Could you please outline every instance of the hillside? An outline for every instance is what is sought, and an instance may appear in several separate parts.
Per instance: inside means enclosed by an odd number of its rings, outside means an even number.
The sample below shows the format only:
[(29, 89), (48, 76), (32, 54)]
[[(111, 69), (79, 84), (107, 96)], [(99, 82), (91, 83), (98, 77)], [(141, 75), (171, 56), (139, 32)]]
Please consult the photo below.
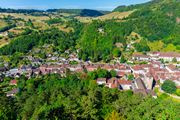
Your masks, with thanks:
[[(175, 45), (179, 45), (179, 39), (180, 25), (178, 20), (180, 17), (180, 2), (175, 0), (174, 1), (164, 0), (161, 1), (157, 0), (158, 1), (149, 2), (153, 4), (144, 4), (144, 7), (141, 8), (136, 10), (136, 11), (127, 18), (135, 27), (135, 24), (138, 28), (138, 31), (137, 29), (134, 31), (140, 34), (144, 37), (151, 41), (155, 40), (159, 40), (163, 39), (165, 43), (172, 43)], [(173, 39), (172, 37), (173, 35)]]
[(88, 16), (84, 17), (80, 16), (74, 17), (76, 18), (80, 21), (84, 23), (89, 23), (93, 21), (94, 20), (106, 21), (107, 20), (116, 19), (117, 21), (120, 20), (120, 21), (124, 18), (128, 17), (130, 14), (134, 12), (135, 11), (127, 11), (125, 12), (114, 12), (108, 13), (104, 15), (96, 17), (86, 17)]
[[(107, 62), (115, 57), (112, 50), (117, 51), (118, 48), (122, 54), (126, 53), (139, 52), (156, 51), (155, 47), (159, 40), (163, 44), (160, 50), (165, 51), (172, 51), (180, 52), (180, 20), (179, 11), (180, 2), (176, 0), (172, 1), (168, 0), (155, 0), (150, 2), (137, 5), (131, 6), (120, 7), (120, 10), (116, 9), (113, 11), (125, 11), (123, 12), (114, 12), (101, 16), (103, 13), (91, 10), (69, 9), (64, 9), (46, 10), (48, 11), (47, 15), (43, 15), (39, 16), (18, 14), (14, 13), (8, 15), (11, 15), (13, 19), (24, 19), (20, 21), (22, 21), (26, 26), (30, 26), (33, 30), (37, 31), (41, 30), (45, 31), (54, 27), (64, 32), (73, 32), (79, 39), (73, 39), (73, 46), (80, 50), (79, 57), (85, 60), (91, 60), (95, 62), (103, 60)], [(136, 38), (129, 40), (128, 39), (132, 32), (137, 33), (140, 37), (142, 39), (135, 43), (131, 49), (127, 49), (128, 43), (129, 42), (137, 41)], [(76, 30), (79, 24), (78, 21), (74, 20), (75, 18), (79, 19), (84, 27), (81, 29)], [(7, 52), (8, 45), (0, 50), (7, 54), (12, 52)], [(116, 44), (120, 44), (119, 43), (123, 44), (123, 47), (117, 48)], [(72, 13), (81, 15), (86, 17), (76, 17)], [(70, 15), (63, 16), (60, 12), (65, 12)], [(12, 53), (16, 52), (16, 47), (15, 49)], [(74, 23), (70, 23), (72, 19)], [(48, 43), (52, 43), (56, 44), (52, 41)], [(71, 33), (67, 35), (70, 37)], [(95, 15), (97, 17), (91, 17)], [(168, 49), (172, 47), (174, 49)], [(19, 27), (20, 22), (17, 26)], [(75, 26), (76, 29), (72, 28)], [(4, 15), (8, 13), (3, 13)], [(32, 49), (31, 47), (27, 49)], [(73, 26), (69, 24), (73, 24)], [(15, 45), (9, 44), (13, 46)], [(66, 49), (70, 47), (68, 46)]]
[(84, 9), (50, 9), (45, 12), (49, 12), (52, 13), (50, 12), (64, 13), (72, 14), (76, 16), (87, 17), (94, 17), (101, 16), (105, 14), (109, 13), (109, 11), (100, 11), (96, 10)]
[(125, 12), (112, 12), (108, 14), (101, 16), (100, 16), (95, 19), (104, 20), (117, 19), (122, 19), (127, 17), (132, 13), (135, 11), (127, 11)]
[[(134, 32), (138, 34), (142, 37), (142, 39), (139, 43), (135, 44), (134, 43), (135, 50), (132, 51), (144, 52), (154, 50), (152, 45), (155, 45), (157, 47), (155, 44), (148, 44), (148, 42), (156, 43), (154, 42), (157, 41), (162, 41), (164, 45), (162, 49), (160, 50), (168, 51), (172, 51), (171, 47), (172, 49), (173, 47), (173, 51), (180, 51), (180, 27), (179, 20), (180, 2), (176, 1), (162, 0), (164, 1), (155, 1), (145, 4), (140, 5), (140, 6), (144, 6), (137, 9), (135, 9), (135, 11), (127, 17), (123, 19), (124, 21), (123, 22), (118, 24), (113, 20), (108, 21), (96, 22), (91, 23), (91, 25), (88, 24), (84, 30), (80, 42), (82, 53), (81, 57), (87, 59), (94, 60), (92, 61), (97, 61), (102, 60), (107, 61), (106, 58), (112, 58), (113, 56), (113, 49), (117, 49), (116, 48), (115, 44), (118, 42), (127, 41), (127, 36), (131, 35), (129, 34), (133, 32)], [(121, 49), (122, 53), (126, 51), (126, 45), (129, 43), (125, 42), (124, 43), (124, 49)], [(92, 31), (97, 31), (96, 33)]]

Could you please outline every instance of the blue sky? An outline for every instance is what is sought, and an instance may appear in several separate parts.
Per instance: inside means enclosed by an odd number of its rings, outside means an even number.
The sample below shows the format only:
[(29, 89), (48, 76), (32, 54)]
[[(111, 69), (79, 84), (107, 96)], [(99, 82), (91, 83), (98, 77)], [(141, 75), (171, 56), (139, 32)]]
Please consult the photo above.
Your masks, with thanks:
[(43, 9), (60, 8), (73, 8), (71, 9), (78, 8), (97, 9), (106, 10), (111, 10), (120, 5), (126, 5), (142, 3), (149, 1), (151, 0), (0, 0), (0, 7), (3, 8), (12, 8), (19, 9), (17, 8), (26, 9)]

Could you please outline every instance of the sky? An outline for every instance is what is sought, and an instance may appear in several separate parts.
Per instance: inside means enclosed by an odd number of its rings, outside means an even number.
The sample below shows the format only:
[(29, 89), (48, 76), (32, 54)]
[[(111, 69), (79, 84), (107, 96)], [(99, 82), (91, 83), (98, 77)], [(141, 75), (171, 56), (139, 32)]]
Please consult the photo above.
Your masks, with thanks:
[(0, 0), (0, 7), (2, 8), (6, 8), (23, 9), (38, 9), (43, 10), (48, 9), (61, 8), (65, 8), (70, 9), (68, 8), (75, 9), (85, 9), (83, 8), (89, 9), (106, 10), (112, 10), (118, 6), (121, 5), (127, 5), (143, 3), (151, 0)]

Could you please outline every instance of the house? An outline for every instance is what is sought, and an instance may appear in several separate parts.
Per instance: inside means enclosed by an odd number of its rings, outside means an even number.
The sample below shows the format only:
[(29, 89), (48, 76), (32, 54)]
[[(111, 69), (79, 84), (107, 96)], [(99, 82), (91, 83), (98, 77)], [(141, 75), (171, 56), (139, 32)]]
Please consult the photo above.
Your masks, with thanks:
[(133, 74), (145, 74), (145, 69), (139, 65), (138, 65), (131, 67), (131, 69), (133, 72)]
[(98, 85), (105, 85), (107, 83), (107, 79), (105, 78), (98, 78), (96, 81)]
[(166, 69), (167, 69), (169, 73), (173, 73), (178, 72), (180, 71), (180, 69), (178, 69), (175, 65), (171, 64), (167, 66), (166, 65)]
[(17, 80), (11, 80), (10, 83), (10, 85), (17, 85)]
[(89, 65), (84, 67), (88, 70), (86, 71), (93, 71), (97, 70), (98, 66), (94, 65)]
[(104, 29), (102, 28), (98, 28), (98, 32), (103, 34), (104, 33)]
[(10, 74), (15, 74), (19, 73), (19, 70), (16, 68), (12, 69), (9, 70)]
[(3, 82), (3, 78), (0, 74), (0, 82)]
[(110, 79), (107, 81), (106, 87), (113, 88), (118, 88), (119, 86), (118, 79), (114, 77)]
[(104, 64), (106, 65), (100, 65), (102, 69), (104, 69), (110, 71), (114, 69), (114, 66), (109, 64)]
[(14, 88), (14, 89), (8, 92), (7, 92), (6, 96), (9, 97), (14, 97), (19, 91), (19, 89), (18, 88)]
[(146, 87), (142, 79), (140, 77), (134, 80), (134, 89), (146, 89)]
[(151, 57), (158, 57), (160, 54), (160, 52), (151, 52), (147, 54)]
[(121, 77), (125, 76), (125, 72), (117, 72), (117, 77)]
[(37, 68), (38, 69), (34, 69), (32, 70), (33, 74), (38, 75), (42, 72)]
[(125, 90), (129, 90), (132, 89), (132, 81), (124, 80), (120, 80), (118, 81), (119, 85), (119, 89)]
[(132, 60), (133, 58), (133, 60), (144, 61), (149, 61), (150, 60), (149, 56), (142, 54), (133, 54)]
[(7, 70), (6, 67), (0, 67), (0, 72), (5, 72)]
[(139, 75), (141, 79), (142, 81), (143, 79), (143, 82), (146, 88), (151, 90), (153, 87), (154, 80), (151, 74), (149, 73), (144, 74), (142, 75), (143, 74)]
[(3, 37), (8, 36), (8, 32), (7, 31), (5, 32), (0, 32), (0, 37)]
[(115, 65), (114, 68), (117, 72), (122, 72), (126, 74), (132, 73), (131, 72), (131, 68), (127, 65), (123, 64), (118, 64), (120, 65)]
[(151, 52), (147, 54), (149, 55), (151, 60), (153, 60), (157, 61), (159, 58), (160, 52)]
[(178, 61), (180, 61), (180, 53), (171, 52), (168, 52), (164, 53), (160, 53), (159, 55), (159, 59), (163, 59), (165, 61), (172, 61), (174, 58)]

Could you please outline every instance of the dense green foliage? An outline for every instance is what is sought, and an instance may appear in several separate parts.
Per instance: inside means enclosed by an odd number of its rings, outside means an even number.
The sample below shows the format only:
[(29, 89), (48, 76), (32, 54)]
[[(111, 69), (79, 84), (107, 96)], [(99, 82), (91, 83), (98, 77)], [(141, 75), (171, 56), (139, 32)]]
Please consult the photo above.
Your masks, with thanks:
[(16, 106), (13, 104), (15, 104), (15, 100), (11, 98), (8, 98), (4, 95), (0, 95), (0, 119), (3, 120), (15, 120), (13, 119), (17, 118), (17, 113), (16, 115), (17, 110)]
[(55, 18), (48, 20), (45, 22), (49, 25), (53, 24), (62, 23), (63, 22), (61, 18)]
[(117, 74), (116, 71), (112, 70), (110, 71), (103, 69), (98, 68), (97, 70), (93, 71), (88, 73), (89, 77), (94, 80), (98, 78), (107, 78), (116, 77)]
[(75, 30), (74, 32), (66, 33), (55, 28), (48, 29), (43, 31), (35, 32), (37, 31), (32, 32), (32, 31), (28, 29), (20, 36), (11, 41), (10, 44), (7, 45), (1, 48), (0, 49), (0, 54), (7, 55), (11, 55), (15, 53), (15, 52), (26, 53), (34, 47), (39, 45), (41, 46), (45, 44), (53, 44), (57, 49), (58, 50), (62, 52), (70, 48), (71, 47), (75, 47), (76, 41), (78, 39), (80, 31), (82, 27), (80, 26), (82, 26), (79, 22), (75, 21), (75, 24), (72, 20), (70, 24), (69, 22), (69, 26), (72, 26)]
[[(180, 6), (180, 2), (176, 1), (162, 0), (164, 1), (155, 1), (135, 6), (131, 6), (127, 9), (132, 9), (139, 8), (128, 17), (123, 19), (126, 21), (119, 23), (114, 20), (108, 21), (94, 21), (91, 23), (86, 25), (82, 32), (81, 38), (79, 42), (80, 49), (79, 58), (86, 60), (90, 60), (96, 62), (102, 60), (106, 63), (114, 57), (120, 57), (121, 53), (126, 48), (127, 42), (127, 37), (132, 32), (138, 33), (143, 39), (138, 42), (134, 45), (136, 52), (144, 52), (151, 51), (147, 43), (150, 42), (162, 40), (164, 44), (164, 47), (172, 44), (178, 48), (180, 44), (180, 25), (177, 21), (177, 18), (180, 18), (179, 11)], [(122, 43), (123, 47), (121, 50), (114, 45), (117, 43)]]
[(130, 91), (122, 92), (116, 89), (109, 89), (105, 87), (99, 86), (96, 85), (95, 81), (89, 79), (86, 75), (82, 75), (78, 77), (74, 75), (69, 75), (65, 78), (63, 78), (58, 75), (48, 75), (46, 76), (41, 76), (37, 78), (32, 78), (28, 80), (25, 78), (21, 78), (18, 83), (18, 87), (20, 88), (20, 92), (16, 98), (13, 98), (17, 100), (13, 102), (12, 99), (7, 100), (5, 97), (1, 97), (0, 105), (3, 110), (1, 108), (0, 118), (3, 119), (48, 119), (53, 120), (58, 119), (65, 120), (90, 119), (94, 120), (113, 119), (118, 119), (118, 118), (131, 120), (144, 119), (167, 119), (171, 120), (178, 119), (180, 114), (179, 107), (179, 103), (172, 102), (169, 98), (162, 98), (154, 99), (150, 97), (143, 97), (139, 95), (135, 95)]
[(12, 41), (11, 42), (11, 43), (6, 46), (2, 48), (0, 48), (0, 54), (9, 55), (10, 55), (16, 52), (20, 52), (24, 53), (27, 52), (32, 49), (33, 46), (37, 45), (39, 39), (39, 35), (36, 34), (38, 33), (34, 33), (30, 35), (21, 36)]
[(145, 3), (133, 5), (127, 6), (119, 6), (112, 11), (116, 11), (121, 12), (135, 10), (137, 9), (140, 9), (152, 6), (154, 6), (154, 5), (159, 3), (163, 1), (164, 0), (152, 0), (150, 1)]
[(180, 33), (180, 26), (177, 22), (176, 19), (180, 17), (180, 9), (179, 11), (180, 6), (180, 2), (177, 0), (172, 0), (174, 1), (168, 0), (155, 0), (153, 1), (148, 3), (137, 5), (124, 7), (122, 8), (126, 11), (125, 9), (130, 9), (128, 10), (136, 9), (136, 11), (134, 12), (127, 18), (126, 19), (129, 24), (131, 24), (134, 30), (133, 31), (137, 33), (151, 41), (164, 39), (162, 40), (166, 43), (172, 43), (175, 45), (179, 45), (180, 41), (179, 40), (180, 37), (178, 33)]
[(176, 92), (176, 86), (174, 82), (170, 80), (166, 80), (162, 85), (162, 90), (163, 90), (168, 93), (172, 94)]
[[(19, 37), (12, 41), (11, 42), (10, 44), (2, 48), (1, 47), (0, 53), (6, 55), (12, 54), (16, 52), (26, 53), (30, 50), (35, 46), (42, 45), (46, 43), (49, 44), (55, 44), (57, 46), (61, 44), (60, 48), (61, 50), (65, 50), (66, 49), (68, 45), (70, 45), (71, 40), (68, 39), (67, 34), (64, 33), (59, 31), (56, 29), (50, 29), (52, 30), (47, 30), (42, 32), (42, 33), (33, 32), (32, 34), (27, 35), (23, 35)], [(63, 46), (62, 44), (63, 42)]]
[(93, 10), (85, 9), (81, 11), (80, 16), (86, 17), (90, 16), (88, 17), (95, 17), (105, 15), (101, 12), (96, 10)]
[[(117, 49), (115, 45), (115, 43), (122, 43), (125, 47), (126, 45), (126, 41), (124, 37), (130, 34), (131, 28), (128, 24), (123, 23), (119, 23), (112, 21), (101, 22), (99, 21), (94, 21), (94, 22), (86, 26), (82, 32), (82, 35), (80, 40), (79, 43), (81, 50), (79, 56), (81, 58), (85, 60), (87, 60), (89, 59), (96, 62), (97, 61), (102, 60), (106, 61), (109, 57), (111, 59), (113, 56), (116, 57), (120, 56), (121, 51)], [(126, 27), (128, 29), (123, 29)], [(100, 31), (103, 30), (103, 32)], [(123, 26), (125, 27), (120, 27)]]
[(144, 40), (143, 39), (140, 43), (136, 43), (135, 46), (136, 50), (139, 52), (146, 52), (150, 51), (150, 50), (149, 46), (148, 46), (146, 41)]

